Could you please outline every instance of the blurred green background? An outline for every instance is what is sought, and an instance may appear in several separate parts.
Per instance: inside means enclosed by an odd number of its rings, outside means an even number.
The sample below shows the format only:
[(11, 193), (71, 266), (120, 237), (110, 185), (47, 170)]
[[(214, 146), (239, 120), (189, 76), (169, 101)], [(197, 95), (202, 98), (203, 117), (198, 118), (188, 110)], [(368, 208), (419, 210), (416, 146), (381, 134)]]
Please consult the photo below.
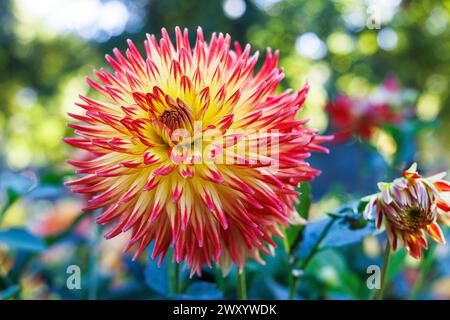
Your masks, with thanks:
[[(17, 172), (39, 184), (58, 186), (58, 190), (46, 189), (26, 203), (19, 203), (10, 207), (2, 227), (33, 225), (35, 219), (54, 214), (62, 217), (62, 225), (80, 213), (81, 204), (68, 195), (61, 185), (64, 176), (73, 170), (64, 163), (74, 151), (60, 141), (61, 137), (73, 134), (66, 126), (68, 112), (80, 112), (74, 104), (79, 94), (90, 94), (84, 78), (92, 75), (92, 69), (107, 65), (103, 56), (115, 47), (124, 50), (128, 37), (142, 50), (146, 32), (160, 35), (160, 27), (166, 27), (171, 35), (175, 26), (188, 27), (193, 40), (195, 27), (201, 26), (207, 38), (214, 31), (230, 34), (233, 39), (252, 45), (252, 49), (264, 52), (266, 47), (281, 50), (280, 63), (287, 75), (281, 86), (299, 89), (308, 81), (311, 88), (303, 114), (311, 119), (310, 125), (324, 132), (329, 131), (329, 119), (325, 110), (326, 103), (338, 93), (359, 97), (366, 97), (381, 84), (386, 76), (395, 76), (401, 85), (412, 93), (418, 120), (425, 125), (413, 138), (416, 144), (408, 160), (418, 160), (423, 168), (445, 169), (450, 167), (450, 107), (449, 94), (450, 72), (450, 0), (222, 0), (135, 0), (0, 0), (0, 171), (3, 184), (18, 177), (12, 174)], [(321, 199), (312, 206), (312, 214), (319, 215), (353, 197), (349, 194), (339, 195), (329, 181), (319, 181), (317, 189)], [(398, 141), (387, 134), (374, 136), (371, 144), (385, 163), (392, 164), (400, 146)], [(338, 268), (343, 268), (341, 258), (332, 252), (314, 262), (324, 279), (322, 285), (312, 282), (312, 286), (326, 286), (333, 278), (323, 261), (337, 261)], [(116, 269), (120, 273), (124, 267), (117, 265), (118, 256), (111, 254), (102, 260), (105, 270)], [(441, 297), (450, 297), (450, 277), (445, 277), (436, 285)], [(332, 175), (339, 170), (338, 163), (329, 162), (321, 166), (319, 157), (317, 166), (327, 174)], [(379, 249), (373, 239), (362, 243), (363, 249), (377, 257)], [(357, 185), (350, 191), (359, 197), (366, 192)], [(34, 224), (34, 230), (45, 229), (48, 234), (51, 227)], [(346, 156), (335, 156), (333, 162), (347, 162)], [(56, 224), (56, 234), (67, 227)], [(68, 260), (79, 253), (65, 252)], [(376, 181), (372, 181), (369, 190), (375, 190)], [(89, 263), (88, 252), (80, 254)], [(47, 263), (52, 263), (51, 257), (44, 257)], [(308, 297), (329, 297), (319, 294)], [(365, 175), (372, 176), (373, 168)], [(37, 297), (28, 291), (28, 297)]]

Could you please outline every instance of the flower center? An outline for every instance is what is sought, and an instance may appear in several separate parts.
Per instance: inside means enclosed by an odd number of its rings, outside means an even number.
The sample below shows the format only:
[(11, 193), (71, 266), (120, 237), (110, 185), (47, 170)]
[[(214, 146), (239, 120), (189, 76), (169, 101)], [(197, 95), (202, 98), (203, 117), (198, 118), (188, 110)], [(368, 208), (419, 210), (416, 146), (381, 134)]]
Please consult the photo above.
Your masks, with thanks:
[(163, 123), (166, 127), (170, 129), (171, 132), (177, 129), (182, 128), (192, 132), (193, 126), (193, 117), (191, 108), (187, 104), (182, 103), (182, 104), (170, 106), (172, 107), (165, 110), (158, 116), (158, 120)]
[(176, 110), (165, 110), (158, 118), (159, 122), (160, 121), (169, 128), (169, 129), (174, 130), (183, 126), (182, 120), (180, 115), (179, 114)]
[(415, 229), (422, 228), (428, 224), (429, 222), (428, 216), (426, 210), (423, 209), (418, 207), (409, 207), (404, 210), (404, 211), (402, 215), (404, 219), (405, 225), (408, 229)]

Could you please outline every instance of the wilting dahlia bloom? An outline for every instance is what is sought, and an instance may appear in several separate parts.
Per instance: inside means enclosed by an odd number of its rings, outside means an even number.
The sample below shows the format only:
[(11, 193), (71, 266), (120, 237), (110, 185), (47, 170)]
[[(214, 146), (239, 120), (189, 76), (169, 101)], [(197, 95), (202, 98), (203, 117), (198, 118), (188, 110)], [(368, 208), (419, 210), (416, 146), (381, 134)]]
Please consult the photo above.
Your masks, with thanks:
[(82, 123), (70, 124), (79, 138), (64, 138), (67, 143), (90, 152), (95, 157), (86, 161), (69, 161), (83, 177), (67, 183), (74, 192), (87, 194), (91, 200), (86, 210), (104, 208), (104, 212), (97, 218), (97, 222), (103, 224), (115, 222), (106, 239), (131, 229), (131, 238), (128, 248), (136, 246), (136, 257), (140, 255), (150, 243), (154, 242), (152, 256), (162, 261), (170, 246), (173, 245), (173, 259), (178, 263), (186, 261), (192, 272), (200, 273), (202, 266), (215, 262), (227, 271), (232, 262), (242, 268), (249, 256), (261, 262), (260, 253), (270, 254), (275, 245), (272, 235), (281, 236), (280, 227), (298, 219), (293, 205), (297, 200), (295, 188), (301, 181), (309, 181), (320, 173), (305, 162), (311, 151), (327, 151), (320, 143), (330, 138), (318, 136), (316, 131), (305, 127), (306, 120), (296, 120), (296, 115), (306, 97), (307, 87), (297, 92), (286, 91), (276, 95), (276, 87), (283, 78), (283, 72), (277, 67), (278, 53), (268, 50), (260, 71), (253, 73), (259, 54), (250, 55), (250, 45), (243, 49), (235, 42), (233, 51), (229, 35), (213, 34), (210, 41), (206, 42), (199, 27), (195, 46), (191, 49), (187, 31), (177, 28), (175, 46), (164, 28), (159, 43), (153, 35), (147, 35), (144, 58), (130, 40), (125, 55), (114, 49), (115, 59), (107, 54), (106, 59), (114, 70), (113, 74), (104, 69), (94, 70), (99, 82), (87, 79), (88, 84), (102, 96), (101, 101), (82, 96), (78, 105), (86, 111), (81, 115), (70, 115)]
[(419, 260), (422, 256), (421, 247), (427, 249), (428, 245), (425, 232), (433, 239), (440, 243), (446, 243), (438, 222), (446, 222), (450, 216), (450, 182), (443, 180), (445, 173), (438, 174), (434, 176), (426, 178), (421, 177), (417, 172), (417, 165), (413, 164), (408, 170), (403, 173), (403, 177), (396, 179), (391, 183), (380, 183), (378, 188), (382, 191), (375, 195), (369, 196), (369, 201), (364, 213), (366, 218), (370, 218), (374, 207), (376, 208), (376, 227), (380, 228), (383, 220), (389, 240), (393, 249), (396, 250), (399, 240), (411, 256)]

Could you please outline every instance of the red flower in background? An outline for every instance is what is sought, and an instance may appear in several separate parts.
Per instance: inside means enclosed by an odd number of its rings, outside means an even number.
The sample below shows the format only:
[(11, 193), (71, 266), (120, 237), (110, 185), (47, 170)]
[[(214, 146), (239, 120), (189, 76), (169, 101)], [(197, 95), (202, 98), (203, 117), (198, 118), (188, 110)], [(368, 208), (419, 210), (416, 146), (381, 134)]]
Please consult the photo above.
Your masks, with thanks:
[(335, 141), (340, 142), (348, 139), (354, 136), (358, 136), (364, 139), (369, 140), (376, 131), (384, 125), (401, 123), (405, 118), (407, 109), (402, 109), (398, 106), (401, 104), (401, 94), (398, 83), (394, 77), (388, 77), (384, 82), (380, 88), (368, 97), (351, 97), (341, 94), (337, 95), (334, 101), (330, 102), (326, 105), (326, 109), (329, 113), (332, 129), (335, 135)]

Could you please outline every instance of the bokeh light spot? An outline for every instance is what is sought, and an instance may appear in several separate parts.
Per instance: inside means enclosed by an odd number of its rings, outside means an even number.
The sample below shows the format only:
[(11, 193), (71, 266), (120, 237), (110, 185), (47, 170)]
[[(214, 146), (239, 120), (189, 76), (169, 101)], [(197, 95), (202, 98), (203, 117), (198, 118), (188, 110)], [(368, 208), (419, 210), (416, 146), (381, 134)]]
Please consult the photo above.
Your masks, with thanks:
[(303, 34), (296, 39), (295, 46), (297, 52), (301, 55), (315, 60), (319, 60), (325, 57), (327, 52), (326, 47), (324, 43), (314, 32), (308, 32)]
[(241, 18), (244, 14), (246, 10), (246, 4), (244, 0), (225, 0), (223, 4), (223, 9), (226, 16), (231, 19), (237, 19)]
[(390, 51), (396, 48), (398, 42), (398, 38), (397, 34), (393, 29), (389, 28), (384, 28), (378, 33), (377, 40), (378, 44), (382, 49), (386, 51)]

